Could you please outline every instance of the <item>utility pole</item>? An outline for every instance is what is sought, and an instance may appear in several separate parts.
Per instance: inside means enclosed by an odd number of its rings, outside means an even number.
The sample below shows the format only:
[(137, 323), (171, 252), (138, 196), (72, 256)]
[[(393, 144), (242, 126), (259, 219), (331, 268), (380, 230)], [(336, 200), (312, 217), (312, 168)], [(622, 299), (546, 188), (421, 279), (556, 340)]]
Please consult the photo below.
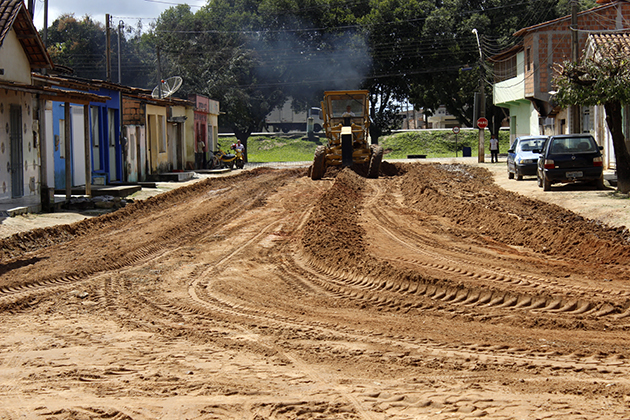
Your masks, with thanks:
[[(123, 94), (121, 89), (118, 93), (119, 95), (119, 139), (122, 151), (123, 159), (123, 166), (122, 171), (123, 181), (127, 181), (128, 176), (127, 171), (127, 140), (124, 135), (123, 108)], [(122, 86), (121, 65), (121, 58), (122, 54), (121, 47), (121, 38), (122, 34), (123, 20), (119, 20), (118, 29), (117, 45), (118, 45), (118, 84)]]
[(157, 48), (157, 55), (158, 75), (158, 86), (159, 98), (162, 99), (162, 76), (161, 69), (160, 52), (159, 45)]
[(44, 17), (43, 36), (43, 40), (45, 48), (47, 48), (47, 35), (48, 29), (47, 31), (48, 21), (48, 0), (44, 0)]
[(121, 72), (121, 34), (123, 23), (122, 19), (121, 21), (120, 19), (118, 26), (118, 35), (117, 39), (118, 57), (118, 83), (122, 85)]
[[(479, 95), (478, 118), (485, 118), (485, 90), (484, 81), (485, 75), (482, 49), (481, 48), (477, 28), (471, 31), (475, 34), (480, 56), (479, 63)], [(477, 127), (479, 131), (478, 150), (478, 163), (483, 163), (485, 160), (485, 128)]]
[(111, 49), (110, 28), (110, 15), (106, 13), (106, 81), (111, 83)]
[[(571, 61), (576, 64), (579, 58), (577, 22), (578, 4), (577, 0), (571, 0), (571, 24), (570, 28), (571, 34)], [(580, 105), (572, 105), (570, 109), (570, 118), (569, 133), (581, 133), (580, 120)]]

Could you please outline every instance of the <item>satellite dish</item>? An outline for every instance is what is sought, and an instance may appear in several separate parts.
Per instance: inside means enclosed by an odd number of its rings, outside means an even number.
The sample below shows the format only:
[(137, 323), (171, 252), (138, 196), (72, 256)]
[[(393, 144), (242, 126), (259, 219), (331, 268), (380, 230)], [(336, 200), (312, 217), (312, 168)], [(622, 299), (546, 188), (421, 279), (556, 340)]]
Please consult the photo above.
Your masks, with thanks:
[(174, 93), (181, 87), (182, 83), (182, 78), (178, 76), (174, 76), (161, 81), (161, 83), (153, 89), (152, 93), (152, 97), (160, 99), (165, 98), (170, 96)]

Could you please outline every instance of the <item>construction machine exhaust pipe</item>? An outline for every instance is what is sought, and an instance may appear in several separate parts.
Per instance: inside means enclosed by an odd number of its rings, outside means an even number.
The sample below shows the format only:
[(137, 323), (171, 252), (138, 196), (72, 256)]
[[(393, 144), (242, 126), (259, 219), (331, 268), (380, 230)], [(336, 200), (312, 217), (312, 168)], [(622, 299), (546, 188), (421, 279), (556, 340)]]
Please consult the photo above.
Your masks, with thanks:
[(353, 150), (352, 131), (351, 127), (347, 126), (343, 126), (341, 132), (342, 166), (347, 167), (352, 166), (353, 162)]

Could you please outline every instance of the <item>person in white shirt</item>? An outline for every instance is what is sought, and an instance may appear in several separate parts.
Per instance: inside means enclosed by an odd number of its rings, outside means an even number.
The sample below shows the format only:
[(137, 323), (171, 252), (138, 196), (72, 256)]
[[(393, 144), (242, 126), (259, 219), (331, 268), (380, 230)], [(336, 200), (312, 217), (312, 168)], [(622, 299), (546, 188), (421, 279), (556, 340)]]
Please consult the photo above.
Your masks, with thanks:
[(244, 145), (242, 144), (240, 140), (236, 140), (238, 141), (232, 146), (233, 149), (242, 153), (243, 153), (244, 149)]
[(496, 135), (492, 135), (490, 139), (491, 164), (492, 163), (498, 163), (499, 143), (498, 138), (497, 140)]

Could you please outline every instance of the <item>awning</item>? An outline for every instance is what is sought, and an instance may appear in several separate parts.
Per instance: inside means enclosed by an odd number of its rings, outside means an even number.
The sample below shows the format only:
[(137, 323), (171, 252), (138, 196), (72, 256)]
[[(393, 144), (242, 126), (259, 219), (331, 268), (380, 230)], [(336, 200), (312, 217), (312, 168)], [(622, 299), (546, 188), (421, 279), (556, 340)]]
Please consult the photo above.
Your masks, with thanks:
[(54, 101), (65, 102), (87, 105), (91, 102), (98, 102), (103, 103), (111, 99), (110, 97), (86, 92), (64, 90), (47, 86), (40, 86), (23, 84), (5, 81), (0, 81), (0, 89), (3, 89), (22, 92), (39, 95), (43, 99)]

